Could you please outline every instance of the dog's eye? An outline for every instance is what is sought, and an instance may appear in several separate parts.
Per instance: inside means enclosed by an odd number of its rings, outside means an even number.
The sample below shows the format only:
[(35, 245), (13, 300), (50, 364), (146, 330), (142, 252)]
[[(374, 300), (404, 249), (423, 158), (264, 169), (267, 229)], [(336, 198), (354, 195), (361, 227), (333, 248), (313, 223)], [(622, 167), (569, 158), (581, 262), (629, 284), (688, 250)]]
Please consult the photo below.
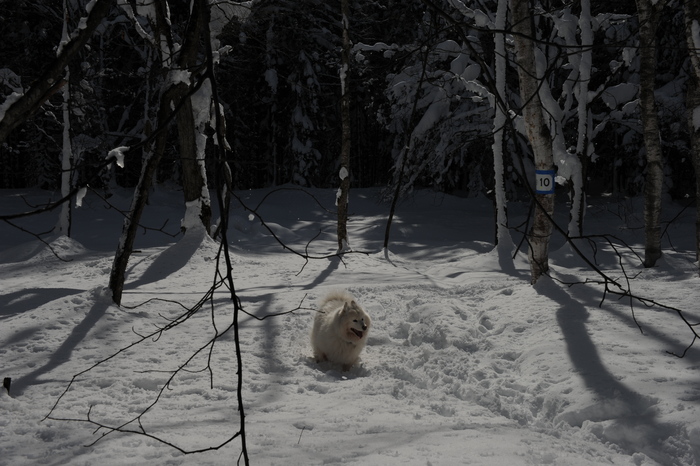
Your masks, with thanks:
[(353, 322), (358, 322), (358, 320), (356, 319), (354, 319)]

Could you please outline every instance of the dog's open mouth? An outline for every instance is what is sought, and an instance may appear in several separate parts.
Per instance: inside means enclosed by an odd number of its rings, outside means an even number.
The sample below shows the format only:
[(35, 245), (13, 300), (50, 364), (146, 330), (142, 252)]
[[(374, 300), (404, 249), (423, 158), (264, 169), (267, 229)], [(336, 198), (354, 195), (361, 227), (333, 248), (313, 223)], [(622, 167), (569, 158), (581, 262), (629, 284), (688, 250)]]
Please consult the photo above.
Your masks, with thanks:
[(351, 330), (357, 337), (361, 339), (363, 336), (363, 331), (360, 331), (353, 328), (351, 328)]

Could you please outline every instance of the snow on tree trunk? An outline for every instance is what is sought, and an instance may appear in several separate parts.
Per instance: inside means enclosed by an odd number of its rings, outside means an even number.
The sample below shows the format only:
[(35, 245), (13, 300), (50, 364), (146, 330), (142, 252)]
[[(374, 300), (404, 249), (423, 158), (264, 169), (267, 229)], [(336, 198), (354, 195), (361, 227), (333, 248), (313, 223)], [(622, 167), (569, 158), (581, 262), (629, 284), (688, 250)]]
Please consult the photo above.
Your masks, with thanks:
[[(63, 87), (62, 92), (63, 101), (62, 106), (63, 122), (61, 176), (61, 195), (63, 199), (69, 194), (72, 188), (72, 165), (73, 157), (71, 145), (70, 126), (70, 71), (66, 65), (65, 72), (65, 78), (66, 83)], [(71, 213), (72, 203), (69, 201), (63, 203), (57, 224), (55, 230), (59, 235), (71, 236)], [(63, 45), (68, 42), (69, 37), (68, 30), (68, 10), (66, 0), (64, 0), (63, 5), (64, 20), (61, 41), (56, 55), (60, 55)]]
[(695, 235), (696, 261), (700, 261), (700, 0), (685, 0), (684, 5), (686, 36), (692, 68), (692, 74), (688, 80), (687, 98), (688, 126), (691, 137), (692, 160), (696, 178), (696, 230)]
[[(190, 98), (185, 97), (190, 87), (183, 83), (181, 93), (185, 101), (177, 116), (178, 137), (181, 167), (182, 184), (186, 211), (185, 216), (181, 224), (181, 229), (186, 232), (190, 228), (194, 227), (192, 221), (202, 222), (201, 215), (201, 204), (200, 200), (202, 188), (202, 180), (199, 173), (198, 160), (200, 155), (196, 141), (197, 136), (195, 128), (192, 103)], [(195, 212), (191, 212), (194, 208)]]
[(589, 121), (590, 111), (589, 83), (591, 78), (592, 64), (592, 51), (593, 37), (590, 4), (590, 0), (582, 0), (579, 21), (580, 34), (582, 49), (580, 53), (579, 74), (577, 84), (577, 105), (578, 131), (576, 153), (579, 160), (580, 174), (579, 189), (574, 185), (574, 198), (572, 199), (571, 216), (568, 232), (570, 236), (581, 236), (583, 232), (583, 224), (586, 202), (586, 194), (584, 188), (585, 169), (592, 152), (591, 130)]
[[(536, 170), (553, 170), (552, 144), (550, 132), (546, 124), (543, 112), (543, 106), (538, 91), (541, 80), (538, 76), (536, 68), (535, 48), (533, 38), (534, 33), (531, 22), (529, 2), (521, 0), (510, 0), (513, 23), (513, 28), (520, 86), (520, 95), (524, 105), (523, 112), (526, 131), (533, 151)], [(548, 256), (549, 242), (553, 227), (550, 218), (553, 213), (554, 195), (550, 194), (535, 194), (536, 208), (532, 225), (528, 234), (529, 250), (529, 257), (531, 272), (531, 283), (536, 283), (540, 276), (548, 271)]]
[[(189, 174), (185, 177), (184, 163), (183, 159), (183, 185), (187, 177), (188, 189), (186, 193), (186, 204), (189, 212), (191, 203), (196, 211), (190, 213), (193, 220), (198, 221), (208, 232), (210, 227), (212, 214), (211, 201), (207, 184), (206, 166), (205, 162), (206, 156), (206, 149), (208, 137), (206, 133), (207, 128), (214, 126), (214, 110), (212, 105), (211, 86), (208, 78), (200, 89), (190, 98), (188, 104), (180, 113), (185, 113), (189, 110), (192, 117), (190, 131), (194, 138), (195, 159), (187, 162), (193, 165), (187, 169)], [(183, 228), (192, 228), (191, 224), (183, 223)]]
[[(507, 224), (507, 202), (505, 190), (504, 151), (504, 144), (505, 126), (507, 121), (506, 64), (505, 33), (496, 32), (494, 37), (495, 43), (495, 82), (498, 95), (494, 102), (495, 111), (494, 126), (494, 141), (492, 147), (494, 158), (495, 187), (496, 223), (496, 243), (500, 257), (511, 254), (513, 244)], [(504, 31), (506, 27), (506, 21), (508, 5), (508, 0), (499, 0), (497, 10), (495, 25), (496, 31)]]
[[(177, 118), (183, 190), (187, 211), (181, 227), (185, 230), (193, 227), (191, 220), (199, 221), (208, 232), (211, 221), (211, 205), (204, 165), (206, 142), (207, 138), (204, 131), (211, 120), (211, 97), (210, 86), (202, 86), (194, 96), (188, 97), (191, 78), (177, 84), (178, 91), (174, 97), (177, 101), (185, 99), (184, 104), (178, 113)], [(203, 28), (203, 10), (209, 6), (203, 2), (193, 2), (190, 19), (177, 62), (180, 70), (185, 71), (195, 67), (197, 61), (199, 46)]]
[(656, 33), (659, 14), (665, 2), (653, 0), (636, 0), (640, 27), (639, 37), (640, 69), (640, 104), (644, 143), (646, 150), (646, 173), (644, 190), (645, 208), (644, 214), (645, 222), (645, 248), (644, 267), (653, 267), (661, 256), (661, 230), (660, 226), (661, 208), (661, 200), (663, 181), (663, 166), (657, 109), (654, 93), (657, 63), (656, 58)]
[[(549, 75), (548, 68), (550, 68), (549, 58), (540, 48), (535, 48), (535, 53), (537, 76), (543, 77), (542, 84), (539, 88), (539, 96), (546, 116), (545, 121), (548, 125), (550, 132), (553, 162), (557, 165), (557, 177), (562, 180), (566, 180), (571, 189), (571, 201), (570, 220), (567, 233), (571, 236), (581, 236), (581, 226), (579, 220), (583, 204), (583, 181), (581, 160), (576, 154), (567, 149), (567, 143), (565, 139), (565, 128), (568, 116), (571, 112), (572, 98), (555, 98), (548, 82), (544, 77)], [(558, 33), (573, 50), (577, 50), (580, 45), (576, 38), (576, 26), (579, 22), (572, 15), (564, 14), (562, 18), (554, 18)], [(562, 96), (574, 96), (574, 83), (581, 84), (580, 70), (583, 61), (580, 53), (573, 53), (568, 56), (572, 70), (562, 86)], [(587, 108), (587, 101), (584, 101), (584, 109)], [(575, 95), (578, 100), (582, 95)]]
[[(63, 133), (61, 169), (61, 196), (64, 198), (69, 195), (72, 188), (72, 165), (73, 157), (71, 145), (70, 128), (70, 108), (69, 104), (70, 96), (69, 83), (67, 82), (62, 91), (63, 97), (62, 109), (63, 115)], [(55, 230), (59, 235), (71, 236), (71, 219), (72, 201), (62, 203), (58, 223)], [(69, 71), (67, 68), (65, 79), (69, 82)]]
[(349, 9), (348, 0), (342, 0), (341, 5), (343, 40), (340, 72), (341, 94), (341, 121), (342, 129), (340, 163), (340, 186), (337, 195), (338, 220), (337, 224), (338, 252), (349, 250), (349, 245), (347, 229), (349, 186), (350, 188), (349, 164), (351, 144), (350, 111), (350, 100), (348, 76), (350, 57), (349, 20)]
[(208, 81), (191, 97), (185, 97), (189, 89), (189, 85), (184, 85), (184, 90), (180, 84), (175, 99), (185, 99), (184, 104), (177, 116), (177, 124), (178, 128), (183, 190), (187, 212), (181, 226), (184, 231), (195, 226), (192, 221), (199, 223), (209, 232), (212, 214), (210, 197), (208, 189), (205, 165), (207, 137), (206, 130), (211, 121), (211, 87), (207, 85)]

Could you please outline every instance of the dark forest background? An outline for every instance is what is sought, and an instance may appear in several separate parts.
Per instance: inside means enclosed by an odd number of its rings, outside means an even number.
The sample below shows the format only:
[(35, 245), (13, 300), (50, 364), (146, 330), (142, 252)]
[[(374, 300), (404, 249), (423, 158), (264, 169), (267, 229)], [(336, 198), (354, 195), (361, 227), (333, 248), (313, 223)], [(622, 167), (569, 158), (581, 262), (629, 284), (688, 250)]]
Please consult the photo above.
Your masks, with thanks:
[[(493, 190), (493, 107), (473, 86), (488, 84), (488, 65), (494, 64), (494, 36), (477, 13), (470, 15), (453, 7), (459, 2), (440, 1), (435, 4), (462, 25), (458, 28), (421, 0), (350, 1), (350, 35), (353, 45), (350, 78), (352, 128), (351, 181), (353, 187), (392, 186), (400, 151), (410, 133), (417, 139), (408, 162), (405, 190), (421, 186), (462, 195), (475, 195)], [(339, 70), (341, 41), (340, 1), (315, 0), (262, 0), (250, 3), (246, 18), (229, 17), (219, 37), (218, 87), (225, 113), (235, 188), (246, 189), (293, 183), (301, 186), (336, 187), (341, 139)], [(74, 157), (75, 181), (90, 180), (93, 188), (134, 187), (141, 172), (140, 154), (129, 154), (124, 169), (94, 173), (111, 148), (130, 144), (142, 138), (164, 77), (157, 62), (148, 58), (148, 46), (116, 3), (106, 21), (70, 66), (70, 138)], [(594, 27), (593, 68), (589, 86), (593, 152), (583, 163), (586, 192), (640, 195), (646, 167), (635, 84), (639, 82), (637, 9), (634, 0), (590, 3)], [(663, 149), (666, 192), (677, 199), (693, 195), (695, 188), (685, 102), (689, 65), (681, 2), (668, 2), (659, 21), (657, 91)], [(55, 56), (63, 26), (63, 2), (40, 0), (1, 1), (0, 16), (0, 99), (27, 88)], [(63, 130), (61, 91), (57, 92), (0, 146), (0, 188), (59, 188)], [(569, 21), (580, 13), (578, 2), (540, 1), (535, 22), (548, 63), (547, 84), (566, 112), (567, 86), (572, 66), (562, 32)], [(180, 183), (182, 169), (174, 124), (156, 181)], [(521, 164), (510, 155), (520, 150), (522, 136), (510, 135), (505, 159), (507, 192), (514, 197), (521, 182)], [(190, 2), (170, 2), (173, 30), (176, 37), (185, 33)], [(511, 55), (508, 64), (508, 102), (517, 113), (519, 106), (517, 72)], [(438, 98), (445, 100), (428, 131), (416, 131), (422, 118)], [(576, 146), (576, 117), (564, 115), (562, 123), (566, 145)], [(472, 10), (492, 18), (496, 10), (496, 1), (463, 2)], [(85, 5), (70, 0), (67, 21), (75, 28)], [(455, 61), (465, 62), (466, 75), (454, 73)], [(467, 36), (471, 50), (463, 45)]]

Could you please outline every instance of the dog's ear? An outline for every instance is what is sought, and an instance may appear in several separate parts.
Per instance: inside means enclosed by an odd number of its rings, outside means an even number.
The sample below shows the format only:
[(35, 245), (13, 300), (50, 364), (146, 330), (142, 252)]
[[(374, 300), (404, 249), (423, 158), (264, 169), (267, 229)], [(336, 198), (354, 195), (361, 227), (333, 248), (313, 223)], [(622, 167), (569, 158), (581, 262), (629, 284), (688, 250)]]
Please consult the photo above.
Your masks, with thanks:
[(342, 314), (349, 311), (350, 310), (350, 306), (348, 302), (345, 302), (343, 308), (340, 312), (340, 314)]

